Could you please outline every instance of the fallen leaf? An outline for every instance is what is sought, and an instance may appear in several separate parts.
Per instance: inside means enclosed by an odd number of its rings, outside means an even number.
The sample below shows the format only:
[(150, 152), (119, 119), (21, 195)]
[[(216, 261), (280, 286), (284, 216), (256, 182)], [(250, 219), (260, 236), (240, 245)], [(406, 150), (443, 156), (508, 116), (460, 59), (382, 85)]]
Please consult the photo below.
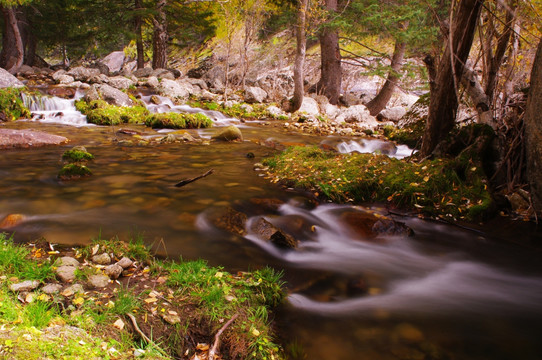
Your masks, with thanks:
[(122, 319), (117, 319), (114, 323), (113, 325), (114, 327), (120, 329), (118, 330), (123, 330), (125, 326), (125, 324)]
[(80, 305), (84, 303), (84, 298), (82, 297), (78, 297), (76, 298), (71, 302), (75, 305)]

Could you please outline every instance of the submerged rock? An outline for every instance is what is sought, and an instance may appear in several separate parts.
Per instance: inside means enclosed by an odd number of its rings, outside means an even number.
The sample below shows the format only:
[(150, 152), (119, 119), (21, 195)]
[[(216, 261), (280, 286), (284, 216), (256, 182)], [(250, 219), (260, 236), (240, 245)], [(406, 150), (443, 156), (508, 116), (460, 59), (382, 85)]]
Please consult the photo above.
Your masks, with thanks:
[(213, 209), (209, 215), (209, 219), (212, 224), (216, 227), (223, 230), (239, 235), (243, 236), (247, 234), (245, 227), (247, 219), (247, 215), (230, 207), (221, 207)]
[(256, 233), (258, 237), (264, 240), (272, 243), (276, 246), (282, 248), (289, 248), (287, 249), (297, 248), (298, 243), (296, 239), (289, 235), (285, 233), (266, 220), (262, 217), (252, 224), (252, 230)]
[(9, 214), (0, 221), (0, 228), (3, 229), (8, 229), (14, 227), (18, 225), (24, 221), (26, 217), (24, 215), (20, 214)]
[(411, 236), (414, 232), (403, 223), (394, 220), (388, 217), (369, 212), (353, 211), (347, 211), (341, 215), (341, 219), (363, 240), (380, 242), (382, 239), (378, 236), (385, 235), (400, 235)]
[(51, 145), (60, 145), (69, 142), (67, 138), (43, 132), (31, 130), (0, 129), (0, 149), (23, 148), (30, 148)]

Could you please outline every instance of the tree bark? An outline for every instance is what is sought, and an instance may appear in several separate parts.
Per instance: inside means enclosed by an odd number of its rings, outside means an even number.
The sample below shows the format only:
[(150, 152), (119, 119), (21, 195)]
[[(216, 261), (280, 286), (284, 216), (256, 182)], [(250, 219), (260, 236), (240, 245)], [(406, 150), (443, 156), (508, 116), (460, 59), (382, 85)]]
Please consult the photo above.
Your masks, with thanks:
[[(317, 93), (324, 95), (328, 98), (330, 103), (336, 105), (339, 101), (342, 77), (341, 62), (341, 57), (339, 43), (339, 37), (337, 31), (328, 27), (324, 27), (319, 36), (321, 52), (321, 77), (317, 85)], [(325, 9), (331, 12), (336, 12), (338, 8), (338, 0), (325, 0)]]
[(142, 0), (135, 0), (135, 5), (136, 15), (134, 20), (135, 24), (136, 47), (137, 59), (137, 69), (141, 69), (144, 68), (145, 61), (144, 56), (144, 52), (142, 32), (142, 23), (143, 23), (141, 14), (139, 13), (142, 9)]
[(403, 60), (406, 48), (406, 43), (402, 42), (396, 42), (391, 62), (391, 69), (387, 79), (380, 91), (366, 106), (372, 116), (376, 116), (386, 107), (394, 92), (399, 78), (398, 72), (401, 70)]
[(24, 46), (16, 15), (16, 9), (13, 7), (0, 7), (4, 18), (5, 26), (5, 30), (3, 36), (3, 45), (2, 52), (0, 56), (0, 65), (6, 69), (10, 73), (15, 74), (23, 64), (24, 56)]
[(542, 39), (539, 43), (538, 48), (533, 65), (530, 82), (530, 88), (526, 106), (525, 121), (526, 146), (527, 168), (527, 176), (530, 184), (533, 203), (535, 209), (538, 213), (542, 208), (542, 103), (540, 100), (542, 97)]
[(478, 77), (474, 70), (466, 65), (463, 70), (461, 82), (465, 88), (466, 93), (468, 94), (475, 106), (478, 116), (478, 122), (490, 125), (495, 129), (496, 125), (493, 120), (492, 113), (490, 109), (490, 102), (488, 97), (478, 79)]
[(302, 104), (304, 95), (304, 68), (306, 49), (306, 35), (305, 31), (306, 15), (308, 3), (308, 0), (298, 0), (298, 10), (296, 30), (296, 40), (297, 44), (296, 49), (296, 54), (294, 68), (294, 92), (289, 111), (292, 112), (298, 111)]
[(156, 14), (153, 20), (154, 31), (153, 36), (153, 69), (163, 68), (167, 68), (167, 43), (168, 39), (167, 26), (167, 21), (165, 9), (168, 0), (158, 0), (156, 6)]
[(454, 126), (458, 104), (457, 90), (456, 85), (461, 80), (455, 77), (461, 75), (471, 48), (483, 0), (461, 0), (458, 5), (454, 23), (450, 32), (452, 38), (448, 41), (440, 62), (430, 102), (426, 128), (424, 133), (420, 152), (422, 156), (429, 156), (440, 142)]

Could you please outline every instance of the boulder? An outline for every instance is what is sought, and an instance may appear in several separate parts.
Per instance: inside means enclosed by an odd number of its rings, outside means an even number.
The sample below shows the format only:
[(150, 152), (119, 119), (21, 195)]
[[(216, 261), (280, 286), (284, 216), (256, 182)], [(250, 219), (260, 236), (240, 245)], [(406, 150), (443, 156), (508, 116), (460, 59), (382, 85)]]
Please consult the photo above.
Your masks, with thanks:
[(102, 288), (106, 287), (109, 283), (110, 279), (107, 275), (99, 274), (95, 274), (97, 275), (90, 275), (88, 279), (88, 283), (89, 287), (94, 288)]
[(31, 130), (0, 129), (0, 149), (23, 148), (30, 148), (51, 145), (60, 145), (68, 142), (68, 139), (64, 137), (50, 134), (43, 132)]
[(338, 106), (327, 103), (328, 104), (323, 105), (322, 107), (322, 111), (327, 117), (332, 119), (336, 117), (339, 114), (340, 110)]
[(338, 123), (358, 123), (358, 125), (362, 125), (363, 127), (372, 129), (380, 126), (375, 117), (371, 116), (368, 110), (365, 105), (355, 105), (341, 110), (334, 120)]
[(155, 89), (159, 87), (160, 86), (160, 82), (159, 82), (158, 78), (154, 77), (155, 76), (150, 76), (145, 83), (145, 85)]
[(300, 113), (305, 113), (311, 115), (318, 115), (320, 111), (319, 112), (319, 107), (317, 101), (314, 99), (310, 97), (303, 97), (303, 102), (300, 109), (297, 111)]
[(407, 111), (404, 107), (400, 106), (396, 106), (398, 107), (394, 107), (387, 109), (382, 110), (377, 116), (378, 121), (385, 121), (387, 120), (396, 122), (400, 120), (406, 113)]
[(109, 76), (101, 73), (99, 75), (95, 76), (92, 77), (88, 79), (88, 82), (94, 84), (107, 84), (109, 81)]
[(199, 87), (203, 90), (208, 90), (208, 86), (206, 82), (203, 80), (199, 78), (190, 78), (190, 77), (185, 80), (187, 81), (194, 86), (198, 86)]
[(34, 69), (31, 67), (27, 65), (24, 64), (19, 68), (17, 73), (23, 75), (30, 75), (35, 73)]
[(225, 141), (243, 141), (243, 137), (241, 132), (240, 129), (233, 125), (229, 126), (219, 130), (219, 132), (212, 136), (213, 141), (214, 140)]
[(94, 85), (97, 91), (101, 98), (107, 102), (112, 105), (121, 106), (133, 106), (133, 102), (127, 94), (111, 86), (106, 84), (100, 85)]
[(183, 99), (187, 99), (193, 92), (194, 94), (194, 89), (191, 84), (187, 82), (177, 81), (169, 79), (162, 79), (158, 88), (158, 92), (162, 95), (171, 98)]
[(68, 71), (67, 74), (71, 76), (76, 80), (84, 82), (88, 82), (92, 77), (99, 76), (101, 73), (99, 69), (93, 68), (88, 68), (80, 66), (81, 67), (76, 67)]
[(154, 76), (160, 79), (164, 79), (175, 80), (175, 76), (170, 70), (166, 69), (158, 68), (160, 69), (154, 69), (151, 74), (151, 76)]
[(35, 289), (39, 286), (40, 282), (37, 280), (28, 280), (20, 283), (12, 284), (9, 287), (12, 292), (25, 292), (30, 291)]
[(268, 107), (265, 110), (268, 115), (274, 118), (277, 118), (281, 116), (285, 116), (285, 113), (279, 108), (276, 106), (272, 105)]
[(116, 51), (111, 53), (101, 60), (101, 63), (107, 67), (110, 73), (115, 73), (120, 71), (123, 65), (125, 60), (125, 56), (123, 51)]
[(66, 99), (73, 99), (76, 93), (76, 89), (75, 89), (71, 87), (57, 86), (58, 87), (53, 87), (47, 90), (47, 92), (49, 95), (58, 97)]
[(247, 86), (244, 91), (244, 97), (246, 102), (249, 103), (262, 103), (267, 97), (268, 96), (267, 92), (259, 87), (255, 87)]
[(215, 101), (217, 97), (218, 96), (214, 94), (205, 89), (203, 89), (199, 95), (199, 97), (201, 100), (208, 101)]
[(107, 83), (111, 86), (117, 89), (123, 90), (129, 88), (135, 84), (132, 80), (126, 77), (122, 76), (114, 76), (116, 77), (111, 77), (109, 78)]
[(15, 87), (15, 88), (24, 87), (24, 84), (14, 76), (4, 69), (0, 67), (0, 88)]
[(138, 69), (133, 72), (133, 75), (138, 78), (150, 77), (153, 72), (152, 68), (147, 67), (143, 67), (145, 68)]
[(57, 276), (61, 281), (65, 283), (74, 281), (75, 279), (75, 271), (78, 269), (74, 266), (59, 266), (55, 271), (55, 272)]

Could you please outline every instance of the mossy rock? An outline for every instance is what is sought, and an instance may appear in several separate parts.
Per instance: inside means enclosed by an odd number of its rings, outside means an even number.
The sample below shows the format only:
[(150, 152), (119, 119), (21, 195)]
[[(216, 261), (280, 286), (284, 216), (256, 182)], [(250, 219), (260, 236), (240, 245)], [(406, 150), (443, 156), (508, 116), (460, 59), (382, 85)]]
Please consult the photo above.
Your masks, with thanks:
[(21, 92), (25, 90), (18, 88), (5, 88), (0, 90), (0, 121), (11, 121), (24, 118), (30, 118), (31, 114), (29, 110), (25, 107), (21, 98)]
[(99, 125), (117, 125), (126, 123), (135, 124), (144, 123), (145, 119), (149, 112), (144, 106), (137, 106), (127, 107), (111, 105), (102, 100), (94, 100), (89, 103), (82, 100), (76, 102), (76, 108), (82, 113), (87, 116), (87, 122)]
[(90, 161), (94, 159), (94, 157), (91, 153), (87, 152), (86, 148), (85, 148), (81, 146), (78, 146), (66, 151), (65, 151), (63, 155), (62, 156), (62, 160), (69, 163), (78, 163), (83, 162)]
[(243, 137), (241, 132), (240, 129), (233, 125), (227, 126), (229, 127), (224, 128), (219, 131), (214, 135), (212, 137), (213, 140), (224, 141), (243, 141)]
[(80, 164), (75, 163), (71, 163), (62, 167), (58, 174), (58, 178), (62, 180), (71, 180), (78, 179), (84, 177), (91, 176), (92, 174), (91, 170), (87, 166)]
[[(227, 107), (222, 104), (213, 101), (209, 102), (203, 101), (192, 101), (188, 103), (191, 107), (196, 107), (209, 110), (218, 111), (230, 117), (235, 118), (249, 120), (260, 120), (272, 118), (272, 116), (268, 114), (267, 110), (266, 110), (269, 105), (263, 104), (256, 104), (236, 103), (231, 105)], [(247, 109), (252, 109), (252, 111), (247, 111)]]
[(212, 126), (213, 122), (210, 118), (200, 113), (189, 114), (187, 113), (179, 113), (170, 112), (166, 113), (162, 113), (152, 114), (146, 117), (145, 121), (145, 125), (154, 128), (169, 128), (176, 129), (199, 128), (206, 128)]

